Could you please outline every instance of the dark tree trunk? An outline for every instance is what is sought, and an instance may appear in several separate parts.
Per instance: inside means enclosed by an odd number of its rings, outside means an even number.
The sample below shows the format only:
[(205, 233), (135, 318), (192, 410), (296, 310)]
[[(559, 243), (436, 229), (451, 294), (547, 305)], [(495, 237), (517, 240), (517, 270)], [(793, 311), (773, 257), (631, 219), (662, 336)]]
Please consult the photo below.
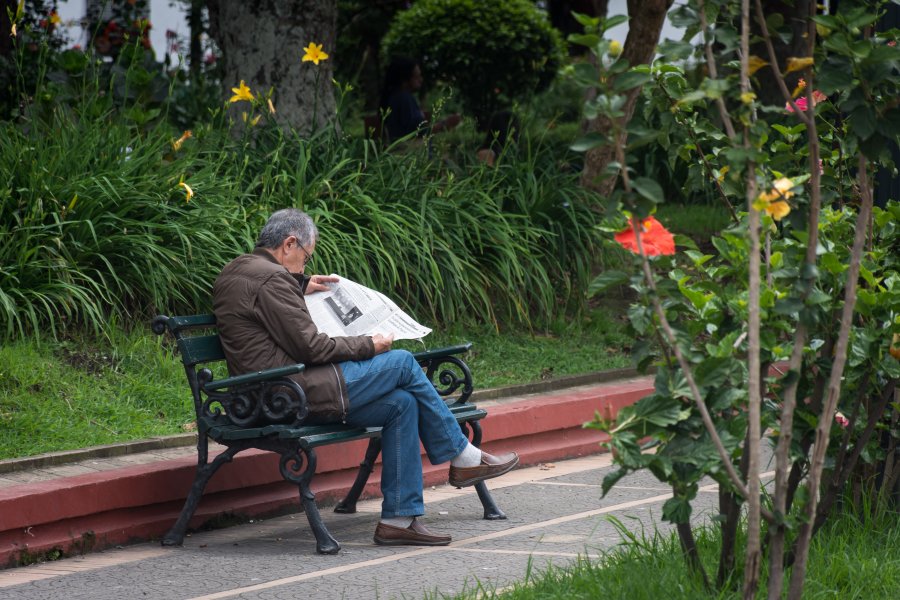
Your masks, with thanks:
[[(655, 53), (662, 27), (673, 0), (628, 0), (629, 28), (622, 55), (631, 66), (650, 63)], [(597, 192), (601, 196), (606, 197), (610, 195), (615, 187), (617, 177), (610, 177), (601, 180), (600, 175), (604, 173), (608, 164), (614, 160), (616, 144), (608, 144), (591, 150), (586, 154), (584, 167), (581, 178), (581, 185)], [(619, 126), (622, 131), (632, 117), (641, 87), (629, 90), (623, 110), (624, 116), (620, 118)], [(586, 132), (608, 133), (613, 125), (605, 116), (588, 121)]]
[(321, 44), (325, 53), (334, 54), (337, 9), (335, 0), (208, 0), (210, 32), (222, 52), (224, 96), (230, 96), (229, 90), (244, 80), (254, 94), (274, 89), (273, 99), (277, 111), (276, 118), (283, 126), (291, 126), (303, 133), (308, 133), (335, 119), (335, 99), (333, 91), (331, 58), (315, 65), (311, 62), (301, 62), (304, 47), (311, 43)]
[(17, 0), (0, 0), (0, 58), (11, 58), (13, 49), (13, 39), (10, 34), (12, 24), (9, 18), (9, 12), (15, 14), (17, 4)]
[(202, 15), (203, 7), (203, 0), (191, 0), (188, 10), (187, 17), (190, 37), (189, 44), (189, 55), (188, 62), (191, 75), (196, 76), (201, 70), (204, 57), (201, 42), (201, 36), (204, 32)]
[(705, 588), (709, 590), (709, 581), (705, 570), (700, 559), (699, 554), (693, 534), (690, 523), (676, 523), (676, 530), (678, 534), (681, 547), (687, 564), (690, 570), (701, 577)]

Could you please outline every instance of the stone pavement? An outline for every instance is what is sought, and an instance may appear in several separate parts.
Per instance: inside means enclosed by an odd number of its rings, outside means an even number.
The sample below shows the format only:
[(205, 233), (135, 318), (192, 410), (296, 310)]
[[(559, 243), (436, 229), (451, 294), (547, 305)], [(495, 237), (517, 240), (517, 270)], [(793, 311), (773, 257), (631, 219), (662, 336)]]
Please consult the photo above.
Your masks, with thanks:
[[(380, 509), (380, 500), (361, 501), (357, 515), (339, 515), (322, 506), (323, 518), (344, 549), (336, 556), (316, 555), (314, 540), (303, 513), (250, 522), (228, 528), (192, 534), (181, 548), (162, 548), (156, 543), (143, 543), (94, 554), (0, 572), (0, 599), (152, 599), (279, 598), (378, 600), (422, 598), (427, 594), (453, 595), (482, 586), (488, 589), (504, 588), (524, 579), (529, 564), (535, 569), (572, 563), (579, 556), (595, 557), (621, 540), (608, 516), (624, 522), (631, 531), (668, 530), (660, 520), (662, 505), (672, 494), (648, 473), (623, 478), (606, 499), (600, 499), (602, 478), (611, 467), (608, 453), (519, 469), (488, 483), (495, 500), (508, 516), (506, 521), (484, 521), (474, 488), (457, 489), (446, 485), (426, 489), (426, 524), (436, 532), (453, 534), (453, 543), (446, 547), (380, 547), (371, 542)], [(702, 486), (695, 505), (698, 519), (714, 514), (717, 503), (716, 484)]]

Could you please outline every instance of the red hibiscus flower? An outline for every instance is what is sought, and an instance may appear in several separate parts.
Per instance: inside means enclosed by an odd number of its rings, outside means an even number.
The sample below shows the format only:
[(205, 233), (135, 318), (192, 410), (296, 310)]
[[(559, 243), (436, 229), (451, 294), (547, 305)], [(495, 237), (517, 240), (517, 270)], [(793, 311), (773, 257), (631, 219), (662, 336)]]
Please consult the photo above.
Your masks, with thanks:
[[(671, 255), (675, 253), (675, 245), (673, 235), (657, 220), (651, 216), (640, 223), (640, 239), (645, 254), (649, 256), (666, 255)], [(634, 253), (639, 253), (634, 229), (631, 225), (615, 235), (615, 240), (624, 248)]]

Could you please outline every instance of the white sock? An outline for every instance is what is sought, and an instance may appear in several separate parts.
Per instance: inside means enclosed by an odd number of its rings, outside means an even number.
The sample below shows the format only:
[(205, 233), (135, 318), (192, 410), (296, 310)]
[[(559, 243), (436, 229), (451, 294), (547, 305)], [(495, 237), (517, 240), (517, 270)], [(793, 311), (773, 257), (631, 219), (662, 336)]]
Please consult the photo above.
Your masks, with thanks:
[(400, 516), (402, 517), (388, 518), (381, 518), (381, 523), (405, 529), (409, 527), (412, 523), (415, 517), (407, 516)]
[(481, 450), (469, 443), (468, 443), (465, 449), (458, 455), (451, 460), (451, 466), (458, 467), (473, 467), (481, 464), (482, 456)]

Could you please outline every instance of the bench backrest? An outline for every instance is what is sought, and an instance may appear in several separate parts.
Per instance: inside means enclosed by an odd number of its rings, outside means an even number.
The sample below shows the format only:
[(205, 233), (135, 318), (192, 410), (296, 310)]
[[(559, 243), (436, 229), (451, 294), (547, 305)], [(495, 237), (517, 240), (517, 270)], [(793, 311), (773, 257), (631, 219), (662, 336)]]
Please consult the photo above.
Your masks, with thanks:
[[(198, 364), (215, 362), (225, 360), (224, 352), (218, 335), (215, 331), (216, 325), (215, 315), (210, 314), (169, 317), (157, 317), (153, 322), (154, 331), (158, 333), (168, 330), (176, 340), (183, 363), (186, 367), (192, 367)], [(209, 333), (190, 335), (193, 331), (202, 329)], [(157, 322), (161, 323), (162, 331), (157, 331)]]

